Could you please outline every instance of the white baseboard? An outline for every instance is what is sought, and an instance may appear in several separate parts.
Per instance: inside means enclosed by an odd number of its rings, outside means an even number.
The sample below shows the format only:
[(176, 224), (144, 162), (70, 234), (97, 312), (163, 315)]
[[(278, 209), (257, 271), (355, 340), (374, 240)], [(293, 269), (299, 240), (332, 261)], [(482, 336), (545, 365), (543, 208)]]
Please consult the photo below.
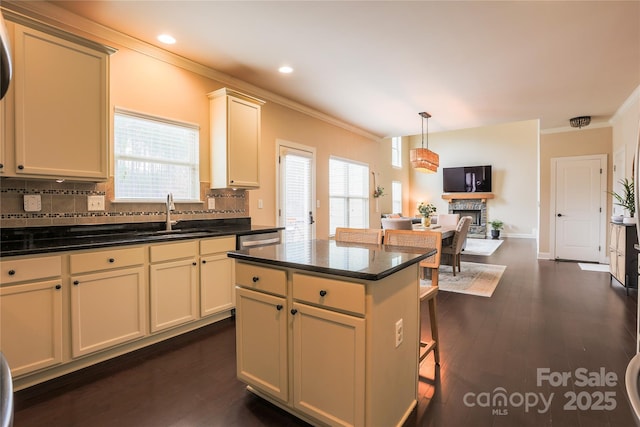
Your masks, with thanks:
[(554, 258), (552, 258), (550, 253), (546, 252), (538, 252), (537, 256), (537, 260), (538, 259), (550, 260)]

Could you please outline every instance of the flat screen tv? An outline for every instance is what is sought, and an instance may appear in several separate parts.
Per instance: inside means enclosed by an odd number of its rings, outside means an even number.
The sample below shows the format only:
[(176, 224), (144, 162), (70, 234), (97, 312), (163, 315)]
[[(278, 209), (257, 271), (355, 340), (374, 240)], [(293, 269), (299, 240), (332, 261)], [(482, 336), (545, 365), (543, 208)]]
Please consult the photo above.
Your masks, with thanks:
[(486, 166), (467, 166), (461, 167), (443, 168), (443, 191), (447, 193), (458, 192), (492, 192), (492, 180), (491, 165)]

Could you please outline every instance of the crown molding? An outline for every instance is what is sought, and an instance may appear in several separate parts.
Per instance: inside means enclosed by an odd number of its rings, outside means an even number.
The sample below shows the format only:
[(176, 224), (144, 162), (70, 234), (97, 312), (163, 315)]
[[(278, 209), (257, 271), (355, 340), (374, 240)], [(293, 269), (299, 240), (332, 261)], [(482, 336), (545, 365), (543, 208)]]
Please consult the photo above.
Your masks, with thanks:
[(67, 11), (47, 1), (27, 1), (5, 0), (0, 5), (0, 10), (9, 12), (7, 18), (14, 14), (47, 25), (51, 26), (108, 46), (114, 45), (123, 47), (195, 73), (219, 82), (234, 89), (248, 92), (267, 101), (275, 103), (374, 141), (380, 142), (383, 138), (358, 127), (297, 102), (196, 62), (184, 57), (177, 55)]
[(615, 113), (610, 119), (609, 122), (612, 124), (618, 120), (631, 108), (635, 105), (640, 105), (640, 84), (623, 103), (618, 109)]

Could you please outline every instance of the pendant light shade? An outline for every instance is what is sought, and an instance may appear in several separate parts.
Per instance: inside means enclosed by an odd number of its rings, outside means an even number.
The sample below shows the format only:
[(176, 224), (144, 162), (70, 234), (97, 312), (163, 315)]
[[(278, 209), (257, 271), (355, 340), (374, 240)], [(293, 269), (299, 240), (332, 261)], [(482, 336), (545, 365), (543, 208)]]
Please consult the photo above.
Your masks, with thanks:
[[(431, 173), (436, 173), (439, 166), (439, 155), (436, 153), (428, 149), (428, 119), (432, 116), (426, 112), (422, 112), (418, 114), (422, 117), (422, 141), (421, 148), (411, 149), (410, 152), (410, 161), (413, 168), (420, 172)], [(427, 119), (427, 148), (424, 147), (424, 119)]]

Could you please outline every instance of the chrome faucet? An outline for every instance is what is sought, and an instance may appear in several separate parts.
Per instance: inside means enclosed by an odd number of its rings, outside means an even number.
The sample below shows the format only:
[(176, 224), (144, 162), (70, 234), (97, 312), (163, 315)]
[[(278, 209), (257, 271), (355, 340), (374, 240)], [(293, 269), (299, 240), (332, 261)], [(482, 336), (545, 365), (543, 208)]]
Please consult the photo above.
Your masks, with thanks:
[(175, 209), (175, 207), (172, 193), (168, 193), (166, 203), (166, 231), (171, 231), (172, 229), (172, 222), (170, 216), (170, 212)]

